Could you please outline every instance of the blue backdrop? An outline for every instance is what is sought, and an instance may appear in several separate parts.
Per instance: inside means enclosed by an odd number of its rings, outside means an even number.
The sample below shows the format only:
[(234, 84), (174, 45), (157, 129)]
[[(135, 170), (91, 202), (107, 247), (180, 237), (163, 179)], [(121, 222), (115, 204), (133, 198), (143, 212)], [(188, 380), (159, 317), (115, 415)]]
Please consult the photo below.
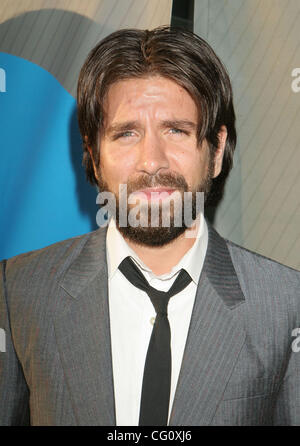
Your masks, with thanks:
[(58, 241), (96, 229), (96, 191), (85, 180), (84, 170), (81, 166), (81, 141), (77, 125), (75, 100), (58, 82), (49, 72), (34, 64), (18, 57), (0, 52), (0, 65), (6, 76), (6, 91), (0, 93), (1, 164), (0, 169), (1, 206), (0, 215), (0, 259), (10, 257), (20, 253), (39, 248)]

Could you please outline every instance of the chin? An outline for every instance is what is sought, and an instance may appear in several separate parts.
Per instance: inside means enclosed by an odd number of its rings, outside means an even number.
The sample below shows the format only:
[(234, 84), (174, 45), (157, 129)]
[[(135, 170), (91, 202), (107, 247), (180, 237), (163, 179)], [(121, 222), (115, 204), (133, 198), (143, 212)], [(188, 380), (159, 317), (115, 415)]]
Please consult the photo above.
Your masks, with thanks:
[(139, 226), (135, 227), (129, 226), (125, 227), (121, 227), (117, 224), (119, 230), (124, 237), (137, 244), (145, 246), (153, 247), (157, 247), (166, 245), (176, 239), (185, 232), (186, 228), (185, 226), (175, 227), (145, 227)]

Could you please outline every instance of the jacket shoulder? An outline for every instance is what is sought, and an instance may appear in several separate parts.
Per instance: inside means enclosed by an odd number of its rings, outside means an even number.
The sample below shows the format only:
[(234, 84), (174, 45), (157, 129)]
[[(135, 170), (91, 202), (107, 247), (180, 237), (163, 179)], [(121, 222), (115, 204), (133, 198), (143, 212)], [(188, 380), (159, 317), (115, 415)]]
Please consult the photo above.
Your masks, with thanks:
[(273, 308), (277, 304), (280, 306), (287, 304), (289, 308), (296, 310), (299, 318), (300, 310), (300, 272), (290, 267), (257, 253), (242, 247), (230, 241), (226, 240), (227, 245), (230, 253), (234, 268), (238, 277), (240, 284), (248, 302), (252, 302), (257, 305), (261, 302), (269, 303)]
[(292, 276), (299, 280), (300, 278), (300, 271), (293, 268), (268, 257), (258, 253), (250, 250), (235, 243), (229, 240), (225, 239), (229, 250), (233, 259), (237, 258), (240, 262), (243, 261), (249, 263), (253, 267), (259, 268), (259, 270), (270, 269), (268, 270), (279, 271), (283, 274), (287, 274)]
[(43, 270), (45, 274), (47, 270), (58, 270), (65, 269), (79, 253), (90, 238), (96, 231), (77, 236), (52, 244), (43, 248), (23, 253), (2, 261), (5, 265), (5, 272), (7, 280), (12, 277), (25, 274), (29, 277), (37, 272)]

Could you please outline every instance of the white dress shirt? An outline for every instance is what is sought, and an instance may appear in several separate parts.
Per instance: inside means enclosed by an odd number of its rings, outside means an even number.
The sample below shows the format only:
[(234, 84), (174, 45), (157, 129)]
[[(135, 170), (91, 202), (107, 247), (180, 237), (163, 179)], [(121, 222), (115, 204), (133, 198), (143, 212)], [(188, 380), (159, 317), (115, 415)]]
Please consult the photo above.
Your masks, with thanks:
[(137, 288), (128, 281), (118, 268), (119, 265), (125, 257), (130, 256), (135, 261), (149, 283), (153, 287), (163, 291), (168, 291), (182, 267), (190, 274), (192, 281), (184, 290), (170, 298), (168, 306), (168, 315), (171, 332), (171, 349), (172, 361), (171, 384), (169, 411), (170, 416), (181, 365), (198, 283), (207, 249), (208, 237), (207, 225), (201, 213), (198, 236), (190, 249), (172, 269), (170, 273), (157, 276), (143, 263), (127, 243), (116, 227), (115, 221), (111, 218), (108, 228), (106, 241), (107, 253), (108, 275), (109, 305), (112, 352), (113, 375), (115, 398), (116, 422), (117, 426), (138, 426), (143, 375), (146, 356), (156, 314), (155, 310), (147, 293)]

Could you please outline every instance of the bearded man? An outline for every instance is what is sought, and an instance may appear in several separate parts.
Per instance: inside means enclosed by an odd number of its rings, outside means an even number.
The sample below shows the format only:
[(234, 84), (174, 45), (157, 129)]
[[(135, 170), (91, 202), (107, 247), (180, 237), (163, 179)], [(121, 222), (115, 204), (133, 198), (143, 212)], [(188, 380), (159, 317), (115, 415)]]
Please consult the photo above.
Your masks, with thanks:
[(115, 32), (104, 39), (91, 51), (81, 71), (78, 86), (78, 116), (84, 151), (83, 160), (88, 180), (99, 188), (101, 204), (109, 200), (109, 223), (96, 231), (2, 262), (1, 327), (6, 333), (6, 352), (1, 355), (0, 396), (0, 425), (115, 425), (119, 426), (300, 425), (300, 357), (294, 342), (300, 322), (300, 276), (299, 272), (244, 249), (222, 238), (205, 219), (202, 204), (214, 203), (220, 199), (226, 178), (231, 168), (236, 139), (235, 122), (231, 84), (226, 70), (210, 46), (191, 32), (162, 26), (150, 31), (130, 29)]

